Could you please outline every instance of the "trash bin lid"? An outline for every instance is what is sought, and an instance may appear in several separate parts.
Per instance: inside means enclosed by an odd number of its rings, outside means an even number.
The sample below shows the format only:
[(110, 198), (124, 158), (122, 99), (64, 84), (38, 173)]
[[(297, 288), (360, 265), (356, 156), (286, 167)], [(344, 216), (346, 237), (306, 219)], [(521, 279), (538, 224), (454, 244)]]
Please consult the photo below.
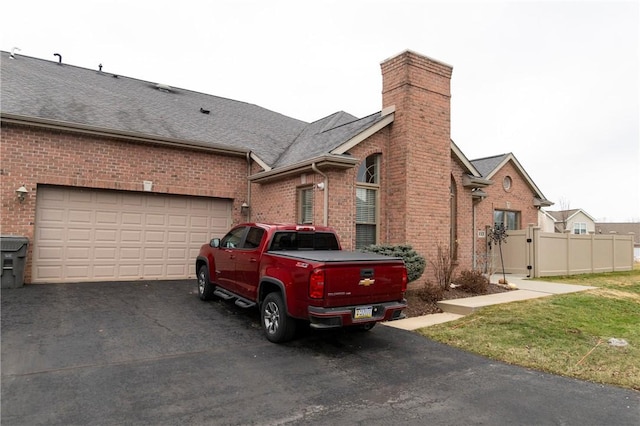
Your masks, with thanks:
[(21, 249), (24, 245), (28, 244), (28, 238), (24, 237), (16, 236), (2, 235), (4, 236), (0, 236), (0, 250), (4, 252), (17, 251)]

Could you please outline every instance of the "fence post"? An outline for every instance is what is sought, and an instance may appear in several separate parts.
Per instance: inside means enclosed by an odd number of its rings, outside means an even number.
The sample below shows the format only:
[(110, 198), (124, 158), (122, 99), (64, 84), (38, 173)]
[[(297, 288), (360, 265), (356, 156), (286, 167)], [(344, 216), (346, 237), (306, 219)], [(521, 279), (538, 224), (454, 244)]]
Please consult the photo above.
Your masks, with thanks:
[(540, 227), (533, 227), (532, 244), (532, 259), (533, 273), (533, 277), (539, 277), (540, 273), (539, 268), (539, 254), (538, 252), (540, 248)]

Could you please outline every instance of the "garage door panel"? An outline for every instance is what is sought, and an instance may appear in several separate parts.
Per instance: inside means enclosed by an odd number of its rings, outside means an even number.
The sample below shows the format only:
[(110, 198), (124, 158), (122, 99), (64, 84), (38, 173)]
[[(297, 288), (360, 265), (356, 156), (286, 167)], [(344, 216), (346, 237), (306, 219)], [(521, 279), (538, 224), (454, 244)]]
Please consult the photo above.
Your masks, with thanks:
[(163, 269), (164, 265), (158, 264), (144, 264), (146, 265), (142, 265), (142, 273), (145, 277), (150, 278), (163, 278), (165, 273)]
[(123, 242), (133, 242), (137, 244), (140, 243), (142, 235), (142, 231), (138, 230), (122, 230), (120, 233), (120, 241)]
[(231, 223), (231, 204), (228, 200), (132, 192), (107, 191), (44, 186), (38, 189), (33, 268), (33, 282), (94, 281), (191, 278), (195, 277), (193, 264), (201, 246), (212, 238), (223, 236)]
[(96, 247), (94, 250), (94, 259), (101, 261), (106, 261), (104, 260), (115, 262), (117, 259), (117, 251), (115, 247), (108, 248), (106, 247)]
[(42, 260), (52, 260), (57, 262), (61, 262), (64, 252), (63, 248), (58, 246), (54, 247), (50, 247), (41, 245), (34, 248), (34, 256)]
[(168, 265), (167, 264), (167, 269), (166, 274), (168, 278), (179, 279), (184, 276), (188, 274), (187, 267), (183, 262), (182, 264)]
[(118, 242), (118, 231), (115, 229), (95, 229), (94, 233), (96, 242), (105, 243), (112, 243), (114, 244)]
[(159, 207), (164, 209), (167, 205), (167, 201), (169, 201), (164, 197), (157, 196), (153, 197), (150, 197), (146, 199), (146, 206), (149, 208), (155, 208)]
[(142, 224), (143, 222), (143, 217), (144, 217), (142, 213), (127, 212), (122, 214), (121, 224), (125, 226), (128, 225), (133, 225), (138, 226)]
[(39, 227), (36, 233), (36, 239), (41, 242), (48, 242), (46, 241), (54, 242), (58, 242), (62, 241), (65, 237), (65, 229), (63, 228), (43, 227)]
[(165, 241), (165, 232), (161, 231), (146, 231), (144, 237), (144, 242), (148, 244), (157, 243), (164, 243)]
[(155, 214), (147, 214), (145, 218), (145, 222), (146, 226), (158, 226), (163, 227), (167, 224), (165, 222), (166, 218), (165, 215)]
[(168, 242), (173, 244), (174, 243), (186, 243), (187, 239), (187, 232), (185, 231), (169, 231), (168, 234)]
[(126, 247), (124, 248), (119, 248), (118, 252), (119, 254), (119, 260), (126, 261), (131, 261), (142, 262), (142, 249), (139, 247)]
[[(71, 203), (90, 204), (94, 201), (93, 197), (95, 196), (95, 192), (88, 190), (77, 190), (72, 192), (67, 192), (64, 194), (66, 199)], [(64, 192), (64, 189), (60, 189)], [(105, 202), (102, 199), (101, 202)]]
[(72, 224), (76, 223), (81, 224), (87, 224), (93, 222), (92, 211), (90, 210), (82, 210), (70, 209), (68, 212), (68, 223)]
[(115, 211), (97, 211), (95, 218), (95, 223), (101, 225), (119, 225), (118, 217), (118, 213)]
[(67, 251), (66, 260), (72, 260), (70, 261), (81, 260), (88, 260), (94, 257), (91, 248), (86, 246), (80, 247), (68, 247)]
[[(65, 210), (61, 208), (56, 209), (52, 208), (43, 213), (40, 219), (42, 223), (62, 223), (64, 220)], [(37, 197), (40, 197), (39, 193)]]
[(168, 217), (168, 225), (170, 226), (183, 227), (187, 225), (188, 221), (188, 217), (185, 215), (180, 215), (170, 214)]
[(92, 230), (89, 228), (67, 228), (67, 230), (65, 233), (66, 238), (65, 239), (69, 242), (89, 242), (91, 239)]
[(66, 271), (66, 276), (73, 280), (84, 280), (85, 277), (89, 276), (89, 265), (68, 265), (65, 267)]
[(143, 275), (141, 271), (141, 267), (139, 264), (133, 265), (128, 265), (124, 264), (123, 266), (122, 264), (118, 266), (117, 271), (114, 275), (118, 277), (118, 279), (138, 279)]
[(42, 280), (50, 280), (53, 282), (58, 282), (59, 277), (63, 275), (63, 269), (61, 265), (50, 265), (46, 266), (37, 266), (35, 269), (35, 274)]

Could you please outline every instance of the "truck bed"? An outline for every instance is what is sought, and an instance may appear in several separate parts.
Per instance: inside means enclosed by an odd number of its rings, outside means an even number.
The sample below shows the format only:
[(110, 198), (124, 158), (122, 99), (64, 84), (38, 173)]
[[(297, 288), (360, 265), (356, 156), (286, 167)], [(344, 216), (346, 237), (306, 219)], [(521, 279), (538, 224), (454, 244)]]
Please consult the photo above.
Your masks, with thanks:
[(380, 262), (384, 263), (401, 261), (402, 259), (398, 257), (391, 257), (373, 253), (369, 253), (354, 251), (332, 250), (296, 250), (282, 251), (269, 251), (269, 255), (284, 256), (294, 258), (327, 263), (342, 262)]

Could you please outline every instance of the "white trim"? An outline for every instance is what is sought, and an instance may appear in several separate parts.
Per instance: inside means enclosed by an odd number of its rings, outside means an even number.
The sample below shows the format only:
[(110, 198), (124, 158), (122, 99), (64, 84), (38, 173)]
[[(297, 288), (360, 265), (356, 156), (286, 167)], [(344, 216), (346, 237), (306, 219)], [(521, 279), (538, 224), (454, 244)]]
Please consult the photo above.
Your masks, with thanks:
[(273, 170), (271, 169), (273, 168), (268, 165), (259, 157), (253, 152), (251, 152), (250, 155), (253, 160), (265, 171), (268, 171)]

